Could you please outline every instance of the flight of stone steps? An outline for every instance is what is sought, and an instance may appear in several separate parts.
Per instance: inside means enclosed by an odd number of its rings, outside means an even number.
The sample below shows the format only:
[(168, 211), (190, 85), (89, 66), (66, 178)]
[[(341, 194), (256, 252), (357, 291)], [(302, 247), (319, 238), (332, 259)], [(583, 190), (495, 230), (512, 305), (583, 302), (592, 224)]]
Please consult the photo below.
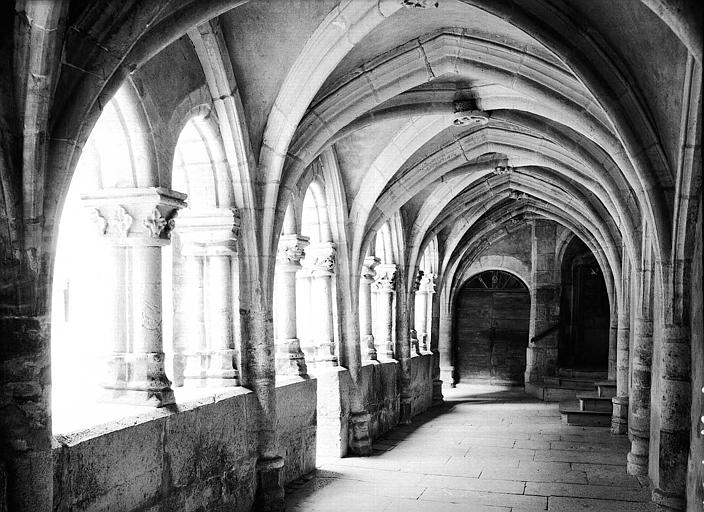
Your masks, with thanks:
[(526, 384), (526, 392), (544, 401), (560, 402), (559, 407), (563, 423), (571, 425), (588, 426), (607, 426), (611, 425), (612, 407), (611, 399), (616, 393), (616, 382), (607, 380), (607, 372), (560, 369), (557, 377), (545, 377), (542, 384)]

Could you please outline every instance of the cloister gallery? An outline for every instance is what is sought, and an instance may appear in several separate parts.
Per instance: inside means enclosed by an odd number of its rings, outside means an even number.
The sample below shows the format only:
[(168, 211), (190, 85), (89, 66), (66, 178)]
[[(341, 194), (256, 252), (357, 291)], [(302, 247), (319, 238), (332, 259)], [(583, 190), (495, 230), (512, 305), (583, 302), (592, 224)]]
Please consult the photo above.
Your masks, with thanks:
[[(284, 511), (289, 485), (315, 476), (316, 460), (372, 465), (368, 475), (378, 483), (385, 474), (374, 454), (403, 447), (396, 433), (424, 432), (454, 409), (469, 416), (422, 438), (441, 453), (449, 442), (471, 459), (485, 440), (511, 462), (495, 481), (518, 480), (518, 490), (469, 487), (476, 504), (452, 509), (451, 493), (428, 493), (420, 500), (384, 494), (384, 510), (702, 510), (704, 341), (702, 340), (702, 3), (696, 0), (18, 0), (0, 4), (0, 511)], [(633, 483), (648, 497), (609, 501), (618, 483), (589, 488), (593, 480), (533, 492), (535, 509), (512, 504), (515, 496), (528, 499), (532, 480), (564, 472), (591, 480), (584, 453), (603, 447), (623, 451), (608, 459), (614, 480)], [(537, 407), (522, 428), (492, 416), (492, 396), (507, 407)], [(452, 403), (451, 394), (476, 388), (512, 391)], [(493, 431), (521, 433), (528, 444), (491, 445)], [(413, 485), (453, 489), (472, 480), (417, 479)], [(565, 459), (536, 456), (536, 449), (557, 449)], [(586, 440), (579, 446), (565, 446), (572, 431)], [(441, 476), (454, 460), (432, 460)], [(484, 461), (471, 486), (491, 473)], [(332, 510), (311, 501), (300, 510)]]

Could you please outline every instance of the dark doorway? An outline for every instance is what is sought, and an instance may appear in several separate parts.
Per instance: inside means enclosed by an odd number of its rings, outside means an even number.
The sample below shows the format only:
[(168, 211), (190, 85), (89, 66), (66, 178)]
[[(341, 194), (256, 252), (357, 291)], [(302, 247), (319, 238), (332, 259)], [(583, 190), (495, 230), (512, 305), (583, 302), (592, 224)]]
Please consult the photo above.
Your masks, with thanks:
[(559, 364), (563, 368), (586, 370), (606, 370), (608, 366), (609, 334), (609, 326), (610, 316), (609, 301), (603, 274), (593, 254), (579, 238), (575, 237), (567, 247), (562, 264), (562, 286), (560, 316)]
[(473, 277), (460, 290), (456, 299), (454, 315), (455, 322), (454, 339), (456, 378), (459, 382), (505, 385), (523, 385), (529, 329), (530, 301), (529, 291), (519, 279), (506, 272), (494, 270), (484, 272)]

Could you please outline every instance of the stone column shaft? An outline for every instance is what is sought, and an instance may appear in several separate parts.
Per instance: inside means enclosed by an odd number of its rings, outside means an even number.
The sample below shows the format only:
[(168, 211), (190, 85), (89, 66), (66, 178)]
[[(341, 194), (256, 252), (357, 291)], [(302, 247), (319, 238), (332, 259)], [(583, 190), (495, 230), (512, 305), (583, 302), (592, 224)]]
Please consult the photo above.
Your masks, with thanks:
[(335, 341), (333, 309), (333, 281), (335, 265), (335, 245), (328, 242), (312, 246), (308, 252), (307, 258), (312, 277), (312, 299), (311, 307), (320, 307), (319, 314), (313, 322), (314, 338), (316, 349), (316, 366), (323, 366), (332, 367), (338, 365), (338, 356), (336, 352)]
[[(658, 381), (659, 394), (661, 398), (660, 409), (651, 430), (658, 429), (650, 447), (650, 457), (654, 460), (651, 466), (651, 479), (654, 487), (652, 493), (653, 501), (663, 510), (684, 511), (686, 507), (686, 493), (687, 469), (690, 439), (690, 423), (691, 389), (690, 378), (691, 362), (690, 329), (685, 326), (669, 324), (664, 326), (662, 334), (662, 346), (660, 354), (660, 373)], [(652, 465), (656, 467), (653, 475)]]
[(221, 385), (238, 385), (238, 373), (234, 362), (236, 354), (233, 344), (234, 338), (232, 283), (232, 271), (233, 255), (226, 253), (208, 256), (206, 269), (207, 279), (207, 320), (206, 327), (208, 346), (208, 366), (206, 372), (206, 379), (216, 379)]
[(448, 383), (453, 387), (455, 386), (454, 375), (453, 357), (452, 352), (452, 318), (449, 306), (445, 301), (446, 292), (442, 291), (441, 296), (438, 348), (439, 352), (440, 377), (442, 381)]
[(429, 334), (430, 332), (429, 319), (432, 315), (432, 297), (435, 287), (434, 282), (435, 276), (432, 274), (423, 274), (421, 278), (416, 296), (415, 313), (415, 324), (419, 342), (420, 352), (424, 354), (430, 354)]
[(653, 331), (653, 323), (651, 319), (639, 318), (635, 322), (634, 345), (634, 351), (631, 359), (632, 365), (629, 406), (629, 416), (628, 425), (631, 448), (627, 458), (628, 462), (627, 467), (629, 474), (638, 475), (644, 475), (648, 473), (648, 463), (650, 428), (651, 367), (652, 363)]
[(377, 274), (375, 284), (375, 288), (377, 295), (377, 328), (376, 330), (378, 338), (375, 342), (378, 360), (389, 360), (394, 359), (393, 334), (393, 307), (395, 287), (396, 265), (390, 264), (383, 264), (377, 267)]
[(174, 321), (174, 338), (179, 340), (179, 350), (183, 346), (184, 369), (182, 379), (203, 379), (204, 355), (206, 349), (204, 307), (203, 298), (204, 294), (203, 287), (203, 257), (194, 255), (186, 255), (183, 261), (183, 279), (182, 286), (174, 289), (174, 295), (179, 294), (178, 300), (183, 301), (185, 307), (177, 313), (184, 316)]
[(304, 254), (304, 249), (309, 243), (308, 238), (293, 234), (295, 235), (281, 235), (279, 242), (275, 279), (275, 299), (277, 303), (275, 319), (277, 328), (277, 373), (290, 375), (307, 376), (307, 367), (297, 334), (296, 293), (296, 274), (301, 267), (300, 261)]
[(359, 288), (359, 309), (361, 353), (363, 357), (369, 360), (377, 360), (377, 352), (373, 334), (371, 289), (376, 273), (374, 269), (380, 262), (379, 258), (371, 257), (365, 258)]

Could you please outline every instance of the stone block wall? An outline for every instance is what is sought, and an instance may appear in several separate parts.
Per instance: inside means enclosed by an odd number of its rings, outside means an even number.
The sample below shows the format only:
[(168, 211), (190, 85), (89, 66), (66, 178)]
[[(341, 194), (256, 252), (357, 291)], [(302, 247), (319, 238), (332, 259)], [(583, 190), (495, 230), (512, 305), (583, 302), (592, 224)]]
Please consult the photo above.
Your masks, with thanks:
[(432, 406), (433, 388), (432, 368), (433, 364), (433, 355), (419, 355), (411, 358), (411, 415), (415, 416), (427, 410)]
[[(258, 406), (253, 392), (240, 388), (235, 388), (207, 398), (178, 405), (178, 412), (161, 409), (148, 410), (143, 415), (127, 418), (73, 434), (56, 436), (53, 452), (54, 462), (54, 510), (58, 512), (72, 510), (89, 512), (105, 510), (163, 512), (214, 511), (249, 511), (253, 503), (256, 479), (257, 414)], [(316, 381), (312, 379), (283, 385), (277, 388), (277, 433), (280, 451), (285, 458), (284, 482), (290, 482), (315, 468), (316, 417)]]
[(276, 387), (277, 419), (277, 436), (279, 444), (279, 451), (285, 459), (283, 480), (286, 484), (315, 469), (316, 455), (316, 409), (317, 379), (311, 379), (280, 385)]
[(373, 440), (398, 424), (400, 409), (400, 393), (398, 385), (399, 369), (399, 362), (393, 361), (391, 362), (367, 362), (362, 367), (362, 397), (365, 409), (371, 415), (370, 434)]

